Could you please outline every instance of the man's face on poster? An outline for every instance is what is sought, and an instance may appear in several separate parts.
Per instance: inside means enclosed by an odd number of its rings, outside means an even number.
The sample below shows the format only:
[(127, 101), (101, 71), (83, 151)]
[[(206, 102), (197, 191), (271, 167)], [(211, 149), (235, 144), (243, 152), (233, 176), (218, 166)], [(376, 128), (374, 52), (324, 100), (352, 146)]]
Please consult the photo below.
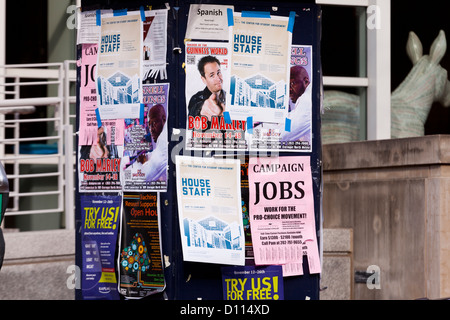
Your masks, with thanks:
[(209, 63), (205, 64), (204, 68), (204, 72), (205, 76), (203, 77), (202, 75), (202, 80), (207, 87), (211, 92), (212, 93), (217, 93), (221, 91), (223, 87), (223, 79), (221, 71), (220, 65), (215, 62), (213, 63)]
[(309, 77), (307, 72), (304, 68), (299, 66), (296, 66), (291, 68), (290, 75), (290, 98), (293, 103), (295, 103), (299, 97), (303, 94), (310, 83)]
[(154, 141), (157, 142), (158, 139), (164, 127), (166, 120), (165, 112), (163, 108), (162, 107), (154, 106), (150, 111), (148, 120), (151, 134)]

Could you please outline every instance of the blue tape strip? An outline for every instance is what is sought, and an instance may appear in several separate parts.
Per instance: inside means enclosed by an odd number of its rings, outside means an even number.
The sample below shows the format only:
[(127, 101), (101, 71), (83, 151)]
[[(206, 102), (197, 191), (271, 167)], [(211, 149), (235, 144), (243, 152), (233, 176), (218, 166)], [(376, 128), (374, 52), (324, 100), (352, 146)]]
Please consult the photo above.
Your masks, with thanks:
[(229, 8), (228, 7), (227, 12), (228, 26), (231, 27), (229, 26), (234, 26), (234, 22), (233, 9)]
[(127, 9), (121, 9), (119, 10), (114, 10), (113, 13), (114, 16), (126, 16), (127, 14)]
[(96, 24), (97, 26), (101, 26), (101, 10), (96, 10)]
[(97, 81), (97, 93), (99, 93), (98, 96), (100, 98), (99, 105), (102, 105), (103, 104), (102, 97), (102, 92), (101, 88), (102, 90), (101, 82), (99, 81)]
[(247, 120), (247, 131), (249, 134), (253, 134), (253, 117), (248, 117)]
[(241, 17), (246, 18), (271, 18), (270, 13), (271, 12), (263, 11), (242, 11), (241, 16)]
[(231, 118), (230, 113), (226, 111), (226, 112), (223, 113), (223, 116), (226, 124), (232, 124), (232, 122)]
[(140, 6), (140, 10), (141, 20), (144, 21), (146, 20), (145, 13), (145, 11), (144, 6)]
[(296, 13), (293, 11), (291, 11), (289, 15), (289, 20), (287, 30), (292, 33), (293, 33), (293, 31), (295, 20)]
[(232, 77), (231, 81), (230, 82), (230, 90), (231, 100), (231, 104), (234, 105), (235, 103), (235, 93), (234, 95), (235, 91), (236, 81), (235, 77)]
[(102, 127), (102, 123), (99, 109), (98, 108), (95, 110), (96, 114), (98, 128), (101, 128)]
[(284, 120), (286, 120), (285, 123), (285, 131), (287, 132), (291, 132), (291, 119), (287, 118)]
[(144, 113), (145, 109), (145, 105), (144, 104), (140, 104), (140, 125), (144, 125), (145, 123), (145, 117)]

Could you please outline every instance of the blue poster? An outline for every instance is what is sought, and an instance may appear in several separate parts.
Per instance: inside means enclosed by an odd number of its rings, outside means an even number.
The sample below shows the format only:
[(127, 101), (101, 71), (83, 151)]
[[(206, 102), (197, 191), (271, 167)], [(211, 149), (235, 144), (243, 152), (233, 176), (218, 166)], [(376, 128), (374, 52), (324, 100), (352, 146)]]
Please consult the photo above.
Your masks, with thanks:
[(273, 265), (269, 266), (246, 266), (224, 267), (222, 269), (223, 300), (284, 300), (284, 292), (282, 270), (282, 266)]
[(116, 270), (115, 263), (115, 254), (120, 220), (121, 196), (101, 196), (81, 195), (81, 212), (82, 218), (81, 235), (82, 257), (82, 275), (81, 282), (83, 299), (88, 300), (120, 300), (117, 288)]

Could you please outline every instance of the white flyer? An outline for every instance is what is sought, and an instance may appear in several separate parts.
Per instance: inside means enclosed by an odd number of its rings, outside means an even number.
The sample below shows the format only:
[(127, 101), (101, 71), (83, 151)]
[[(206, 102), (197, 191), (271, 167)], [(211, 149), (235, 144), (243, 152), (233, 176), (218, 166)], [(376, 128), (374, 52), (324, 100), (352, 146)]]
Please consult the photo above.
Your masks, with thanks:
[(227, 10), (230, 9), (233, 11), (233, 6), (218, 5), (210, 4), (191, 4), (188, 19), (188, 21), (185, 38), (192, 40), (220, 40), (227, 41), (229, 36), (228, 27), (228, 16)]
[(251, 116), (254, 122), (270, 122), (281, 123), (285, 122), (288, 110), (290, 71), (290, 54), (292, 38), (292, 34), (289, 30), (290, 23), (289, 18), (280, 16), (262, 17), (235, 12), (233, 24), (230, 28), (231, 60), (230, 65), (230, 87), (227, 91), (227, 108), (233, 120), (244, 120)]
[(240, 184), (240, 161), (236, 159), (201, 158), (181, 156), (176, 156), (176, 166), (177, 188), (179, 220), (184, 261), (234, 265), (245, 265), (245, 244), (242, 214)]
[(97, 83), (98, 105), (101, 119), (139, 118), (140, 114), (140, 104), (142, 100), (141, 71), (141, 59), (142, 25), (141, 16), (136, 13), (129, 13), (124, 16), (102, 17), (101, 22), (101, 34), (100, 36), (97, 69)]
[(143, 23), (143, 44), (142, 80), (144, 83), (155, 79), (159, 76), (160, 79), (167, 79), (166, 63), (167, 64), (166, 58), (167, 56), (167, 33), (168, 9), (162, 9), (160, 10), (145, 11), (145, 20)]

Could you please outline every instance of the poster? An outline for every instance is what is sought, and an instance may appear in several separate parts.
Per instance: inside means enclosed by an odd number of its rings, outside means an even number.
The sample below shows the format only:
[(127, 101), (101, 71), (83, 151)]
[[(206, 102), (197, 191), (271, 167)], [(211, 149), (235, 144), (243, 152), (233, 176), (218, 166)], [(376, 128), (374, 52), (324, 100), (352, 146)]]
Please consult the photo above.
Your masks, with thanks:
[(303, 274), (301, 266), (303, 259), (303, 255), (307, 255), (310, 273), (320, 273), (320, 267), (319, 254), (316, 233), (312, 179), (309, 157), (294, 156), (292, 157), (262, 158), (250, 158), (249, 165), (250, 211), (250, 220), (253, 246), (256, 265), (288, 265), (285, 276), (297, 274)]
[(142, 118), (138, 119), (125, 119), (125, 138), (121, 172), (124, 191), (167, 191), (168, 151), (168, 122), (169, 84), (147, 84), (143, 86), (143, 101), (145, 106)]
[(96, 20), (97, 14), (95, 10), (93, 11), (89, 11), (77, 12), (78, 25), (77, 26), (77, 44), (98, 44), (98, 39), (100, 32), (100, 27), (97, 25)]
[(117, 146), (114, 144), (107, 144), (106, 135), (106, 128), (100, 127), (97, 134), (96, 143), (90, 146), (79, 146), (78, 153), (78, 171), (79, 191), (89, 193), (89, 192), (110, 191), (118, 191), (122, 190), (120, 178), (120, 169), (121, 159), (123, 152), (123, 146)]
[(129, 14), (111, 17), (103, 17), (101, 20), (101, 33), (100, 37), (97, 70), (97, 88), (99, 112), (102, 120), (107, 119), (139, 118), (140, 110), (140, 103), (142, 99), (141, 88), (142, 34), (142, 22), (139, 14)]
[(229, 98), (227, 98), (227, 110), (233, 120), (245, 120), (251, 116), (254, 122), (265, 122), (284, 123), (288, 112), (288, 103), (289, 93), (288, 89), (290, 74), (289, 65), (292, 34), (288, 29), (290, 25), (288, 17), (269, 16), (261, 16), (234, 12), (234, 23), (230, 28), (230, 42), (231, 52)]
[(277, 124), (269, 123), (258, 123), (253, 129), (253, 134), (251, 137), (250, 150), (277, 150), (289, 152), (312, 152), (312, 87), (313, 75), (312, 46), (292, 45), (291, 51), (290, 68), (289, 105), (289, 110), (284, 123)]
[(228, 122), (224, 115), (227, 104), (227, 94), (225, 90), (229, 82), (229, 47), (227, 42), (197, 42), (191, 41), (186, 43), (186, 83), (190, 84), (186, 86), (187, 116), (187, 134), (186, 149), (244, 150), (248, 147), (245, 139), (246, 121), (237, 120)]
[(240, 267), (222, 267), (223, 300), (284, 300), (284, 291), (282, 270), (281, 266), (266, 266), (262, 267), (250, 266), (244, 266)]
[(105, 128), (99, 128), (97, 138), (97, 143), (90, 146), (79, 146), (78, 172), (79, 182), (79, 191), (82, 192), (116, 191), (120, 191), (122, 188), (120, 180), (120, 168), (121, 158), (123, 151), (123, 146), (117, 146), (113, 144), (108, 145), (106, 141)]
[[(80, 120), (79, 141), (79, 145), (83, 145), (90, 146), (94, 144), (97, 144), (98, 124), (96, 113), (97, 105), (97, 94), (95, 78), (96, 72), (98, 48), (98, 44), (83, 44), (82, 47), (81, 66), (81, 78), (80, 95), (79, 99), (80, 103)], [(123, 131), (124, 125), (122, 120), (103, 120), (102, 125), (106, 133), (106, 142), (109, 146), (111, 142), (112, 137), (115, 145), (123, 145)]]
[(81, 232), (82, 276), (81, 281), (83, 299), (88, 300), (119, 300), (119, 295), (117, 289), (117, 285), (115, 261), (115, 256), (120, 219), (121, 196), (103, 196), (81, 195), (81, 219), (82, 217)]
[(233, 11), (233, 6), (229, 6), (209, 4), (191, 4), (189, 12), (185, 38), (187, 39), (204, 40), (219, 40), (228, 41), (229, 36), (228, 25), (228, 15), (227, 10), (229, 9)]
[(128, 299), (141, 298), (164, 291), (165, 284), (160, 235), (160, 214), (158, 202), (158, 193), (124, 193), (123, 200), (123, 215), (120, 237), (120, 248), (118, 257), (119, 273), (119, 292)]
[(239, 265), (245, 265), (245, 243), (242, 218), (241, 199), (239, 184), (240, 172), (240, 160), (228, 159), (202, 158), (176, 156), (176, 169), (178, 208), (183, 254), (184, 261)]
[(142, 69), (143, 73), (142, 78), (143, 83), (159, 78), (163, 80), (167, 79), (166, 65), (167, 49), (167, 29), (168, 9), (157, 10), (145, 11), (145, 21), (143, 21), (143, 48), (142, 58), (143, 56)]
[(240, 175), (241, 181), (241, 196), (243, 224), (244, 228), (246, 253), (245, 255), (247, 259), (253, 259), (254, 255), (253, 254), (253, 249), (251, 235), (250, 224), (249, 207), (249, 191), (248, 168), (249, 164), (248, 162), (248, 158), (246, 155), (241, 161), (241, 165), (240, 169), (241, 171)]

